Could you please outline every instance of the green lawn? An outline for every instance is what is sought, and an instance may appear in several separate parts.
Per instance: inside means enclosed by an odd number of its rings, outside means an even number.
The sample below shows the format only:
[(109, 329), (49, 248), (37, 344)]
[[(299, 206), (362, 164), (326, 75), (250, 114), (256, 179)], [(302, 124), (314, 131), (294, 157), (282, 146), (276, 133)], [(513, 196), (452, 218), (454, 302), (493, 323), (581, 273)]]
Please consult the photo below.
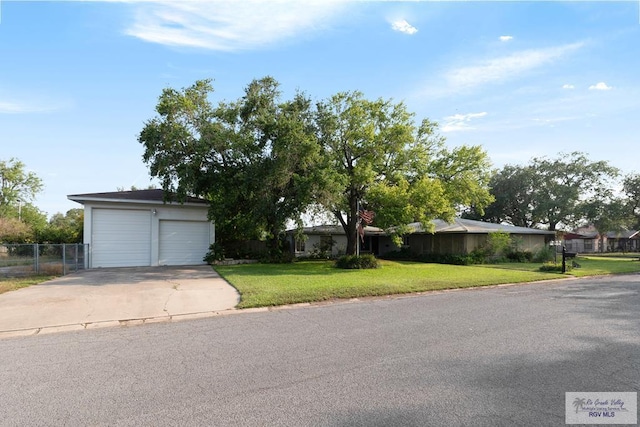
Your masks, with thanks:
[(6, 292), (15, 290), (37, 284), (53, 279), (56, 276), (27, 276), (29, 277), (11, 278), (0, 278), (0, 294)]
[(469, 287), (542, 280), (564, 277), (559, 274), (540, 272), (520, 269), (479, 266), (458, 266), (407, 262), (381, 261), (382, 267), (374, 270), (342, 270), (334, 268), (332, 262), (310, 261), (303, 261), (291, 264), (249, 264), (214, 267), (222, 276), (238, 289), (241, 295), (240, 308), (267, 306), (328, 300), (336, 298), (351, 298)]
[[(616, 256), (613, 254), (607, 256), (595, 255), (586, 256), (582, 255), (578, 256), (575, 260), (580, 267), (571, 269), (567, 273), (573, 276), (580, 277), (610, 274), (619, 274), (640, 272), (640, 267), (639, 254), (632, 255), (622, 255)], [(527, 271), (535, 271), (539, 268), (541, 264), (533, 263), (507, 263), (503, 264), (484, 265), (488, 268), (498, 268), (515, 269)], [(561, 265), (561, 256), (558, 256), (558, 265)], [(571, 265), (571, 260), (567, 260), (567, 265)]]
[(576, 261), (581, 267), (572, 269), (570, 273), (575, 276), (580, 277), (596, 275), (632, 273), (640, 272), (640, 266), (639, 255), (631, 256), (626, 256), (621, 254), (617, 256), (612, 255), (606, 256), (594, 255), (576, 257)]

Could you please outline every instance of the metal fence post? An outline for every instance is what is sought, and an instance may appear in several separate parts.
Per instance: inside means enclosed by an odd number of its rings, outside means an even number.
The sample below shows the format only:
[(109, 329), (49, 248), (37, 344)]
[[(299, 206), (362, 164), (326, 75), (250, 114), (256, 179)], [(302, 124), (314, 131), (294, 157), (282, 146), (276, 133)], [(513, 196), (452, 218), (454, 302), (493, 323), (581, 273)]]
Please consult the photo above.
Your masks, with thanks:
[(74, 258), (75, 270), (73, 271), (77, 272), (78, 270), (78, 243), (77, 243), (73, 246), (75, 246), (75, 254)]
[(62, 246), (62, 258), (63, 268), (62, 272), (63, 276), (66, 275), (66, 244), (63, 243)]

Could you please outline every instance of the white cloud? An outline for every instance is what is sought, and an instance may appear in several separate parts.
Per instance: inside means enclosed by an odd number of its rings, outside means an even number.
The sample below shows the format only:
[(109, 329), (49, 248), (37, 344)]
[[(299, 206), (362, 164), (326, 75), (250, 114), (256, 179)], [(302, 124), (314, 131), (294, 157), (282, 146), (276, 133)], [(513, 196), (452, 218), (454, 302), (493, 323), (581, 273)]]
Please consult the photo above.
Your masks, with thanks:
[(607, 85), (605, 82), (599, 82), (599, 83), (589, 86), (589, 90), (603, 90), (603, 91), (612, 89), (612, 87)]
[(4, 101), (0, 101), (0, 113), (21, 113), (28, 112), (29, 110), (26, 106), (16, 103)]
[(392, 29), (403, 33), (411, 35), (415, 34), (418, 30), (418, 29), (413, 26), (403, 19), (402, 19), (392, 22)]
[(288, 38), (297, 37), (324, 29), (329, 21), (348, 3), (343, 0), (309, 0), (305, 1), (285, 0), (244, 0), (240, 1), (228, 0), (196, 0), (186, 1), (164, 0), (109, 0), (136, 5), (136, 12), (132, 24), (124, 33), (149, 42), (172, 46), (192, 47), (224, 51), (232, 51), (262, 47)]
[(504, 57), (490, 59), (475, 65), (458, 68), (447, 73), (446, 78), (450, 87), (455, 90), (475, 87), (483, 84), (497, 82), (509, 79), (534, 69), (550, 63), (561, 58), (565, 55), (582, 47), (582, 42), (554, 47), (541, 49), (520, 51)]
[(21, 102), (7, 101), (0, 100), (0, 114), (14, 114), (37, 113), (51, 112), (59, 110), (65, 108), (65, 105), (44, 104), (28, 103)]
[(575, 89), (575, 86), (571, 84), (565, 84), (561, 87), (564, 89)]
[(509, 41), (513, 39), (513, 36), (508, 35), (504, 35), (499, 37), (500, 41), (507, 42), (505, 41)]
[(474, 119), (484, 117), (489, 113), (485, 112), (478, 112), (480, 113), (457, 114), (450, 116), (445, 117), (444, 120), (445, 122), (441, 129), (444, 132), (449, 132), (469, 130), (475, 129), (468, 124)]

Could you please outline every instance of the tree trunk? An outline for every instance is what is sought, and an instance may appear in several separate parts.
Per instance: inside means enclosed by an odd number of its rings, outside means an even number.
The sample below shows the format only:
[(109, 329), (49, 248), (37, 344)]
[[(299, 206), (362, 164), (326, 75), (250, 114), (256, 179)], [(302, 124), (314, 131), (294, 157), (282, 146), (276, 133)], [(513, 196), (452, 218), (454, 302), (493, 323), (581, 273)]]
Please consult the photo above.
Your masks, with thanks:
[(355, 191), (351, 191), (349, 201), (349, 211), (347, 215), (346, 222), (341, 212), (335, 212), (336, 216), (344, 229), (347, 240), (346, 255), (357, 255), (357, 249), (358, 240), (357, 220), (358, 200)]

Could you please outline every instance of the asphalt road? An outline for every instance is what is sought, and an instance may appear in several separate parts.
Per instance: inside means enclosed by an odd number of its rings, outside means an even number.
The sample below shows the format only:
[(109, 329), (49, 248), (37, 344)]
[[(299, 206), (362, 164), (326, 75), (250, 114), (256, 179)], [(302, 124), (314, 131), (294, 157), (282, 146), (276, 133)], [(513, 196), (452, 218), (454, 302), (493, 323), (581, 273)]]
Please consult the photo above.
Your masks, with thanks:
[(56, 425), (181, 426), (211, 425), (356, 426), (564, 426), (566, 391), (638, 391), (640, 387), (640, 275), (623, 276), (437, 293), (426, 295), (335, 304), (121, 328), (102, 329), (0, 340), (0, 426)]

